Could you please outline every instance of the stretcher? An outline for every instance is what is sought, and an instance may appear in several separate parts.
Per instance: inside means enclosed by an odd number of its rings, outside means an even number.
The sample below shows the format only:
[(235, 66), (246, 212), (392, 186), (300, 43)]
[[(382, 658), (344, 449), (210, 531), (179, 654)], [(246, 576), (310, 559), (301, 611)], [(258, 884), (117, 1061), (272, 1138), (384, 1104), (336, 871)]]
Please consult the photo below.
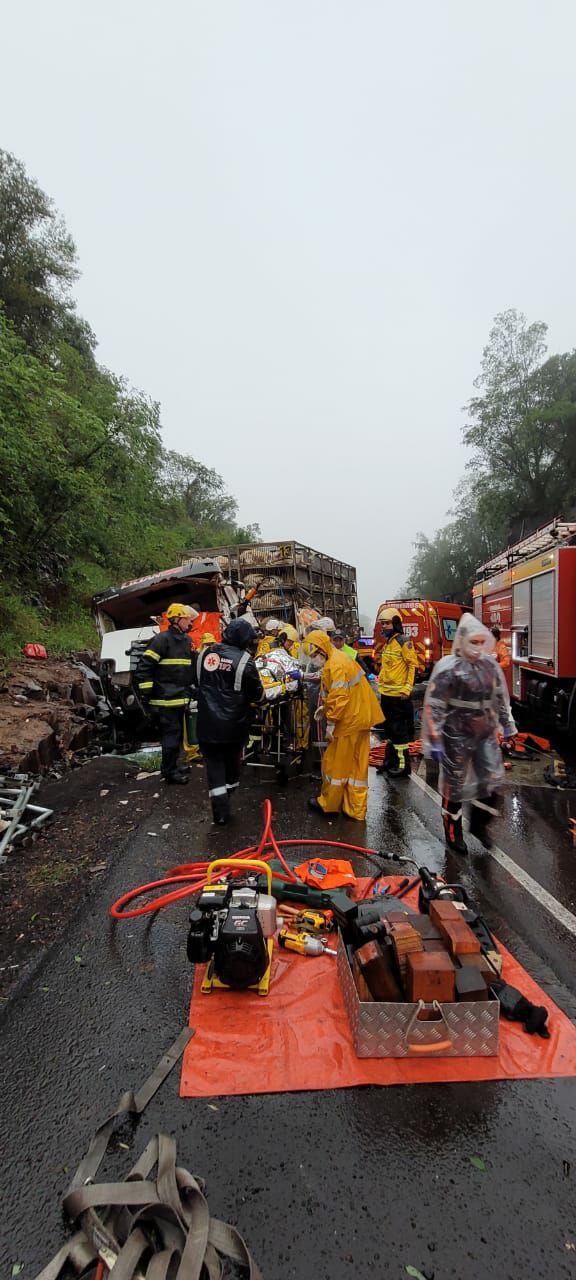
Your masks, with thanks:
[(256, 711), (244, 757), (244, 763), (251, 767), (274, 772), (279, 782), (285, 782), (302, 773), (309, 737), (309, 722), (307, 698), (301, 681), (292, 681), (287, 688), (285, 684), (281, 690), (275, 689), (272, 697), (268, 697)]

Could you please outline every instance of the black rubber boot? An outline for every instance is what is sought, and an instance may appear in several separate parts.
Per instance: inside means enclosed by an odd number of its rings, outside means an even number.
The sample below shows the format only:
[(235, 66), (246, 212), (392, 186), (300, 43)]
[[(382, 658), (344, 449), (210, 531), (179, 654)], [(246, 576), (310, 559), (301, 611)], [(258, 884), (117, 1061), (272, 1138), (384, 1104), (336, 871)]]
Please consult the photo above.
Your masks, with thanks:
[(495, 815), (492, 811), (496, 809), (497, 796), (491, 796), (478, 798), (478, 802), (472, 802), (470, 817), (470, 833), (476, 837), (488, 850), (492, 848), (494, 843), (489, 829), (492, 820)]
[(386, 749), (383, 763), (376, 769), (377, 775), (382, 776), (389, 773), (394, 769), (397, 769), (399, 764), (398, 755), (395, 747), (388, 739), (385, 744)]
[(336, 814), (325, 811), (316, 798), (312, 797), (308, 800), (308, 808), (318, 815), (324, 818), (332, 818), (336, 816)]
[(464, 856), (469, 852), (463, 836), (462, 819), (462, 812), (461, 808), (458, 810), (456, 805), (450, 806), (456, 811), (451, 813), (449, 805), (443, 805), (442, 814), (446, 846), (452, 851)]
[(164, 780), (167, 785), (187, 785), (189, 781), (188, 775), (179, 771), (175, 771), (164, 775)]
[(216, 825), (227, 825), (230, 820), (230, 807), (228, 795), (225, 795), (212, 798), (212, 804), (213, 820)]
[(397, 764), (389, 767), (387, 771), (389, 776), (395, 778), (409, 777), (411, 773), (411, 764), (408, 744), (404, 744), (395, 746), (395, 752), (397, 760)]
[(394, 749), (392, 743), (388, 739), (384, 743), (384, 758), (376, 771), (381, 779), (386, 772), (387, 774), (390, 767), (390, 763), (395, 764), (397, 763), (398, 757), (395, 752), (392, 756)]

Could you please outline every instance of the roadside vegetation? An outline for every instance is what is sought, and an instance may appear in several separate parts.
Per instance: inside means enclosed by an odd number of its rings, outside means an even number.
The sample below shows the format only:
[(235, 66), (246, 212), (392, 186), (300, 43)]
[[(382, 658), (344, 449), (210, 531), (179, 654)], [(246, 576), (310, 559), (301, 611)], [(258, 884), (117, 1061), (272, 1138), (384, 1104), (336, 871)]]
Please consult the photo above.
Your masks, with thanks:
[(450, 521), (431, 537), (419, 532), (406, 591), (423, 599), (468, 598), (478, 566), (556, 515), (568, 520), (576, 517), (576, 351), (549, 356), (546, 343), (547, 325), (541, 322), (529, 323), (524, 315), (512, 309), (496, 316), (475, 385), (478, 393), (467, 405), (463, 439), (471, 452), (466, 474), (456, 491)]
[(181, 549), (222, 542), (249, 541), (258, 536), (257, 525), (242, 529), (237, 522), (237, 506), (219, 474), (193, 457), (168, 450), (163, 445), (159, 405), (97, 362), (95, 333), (76, 312), (72, 290), (79, 273), (75, 246), (53, 204), (16, 158), (0, 149), (0, 660), (16, 656), (24, 642), (44, 642), (53, 655), (94, 647), (96, 640), (89, 607), (92, 593), (118, 581), (174, 564)]

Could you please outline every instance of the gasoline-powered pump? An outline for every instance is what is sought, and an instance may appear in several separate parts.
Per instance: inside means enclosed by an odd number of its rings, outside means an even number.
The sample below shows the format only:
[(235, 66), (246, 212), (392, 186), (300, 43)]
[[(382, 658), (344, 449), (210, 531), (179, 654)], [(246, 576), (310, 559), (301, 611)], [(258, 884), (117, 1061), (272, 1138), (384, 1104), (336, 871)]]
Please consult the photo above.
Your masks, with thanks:
[[(276, 931), (276, 901), (272, 894), (272, 870), (266, 863), (253, 860), (217, 859), (208, 866), (206, 887), (201, 891), (190, 916), (187, 955), (192, 964), (208, 964), (201, 988), (202, 994), (209, 994), (213, 989), (254, 990), (264, 997), (269, 991), (273, 938)], [(247, 874), (241, 878), (212, 880), (214, 870), (224, 866), (242, 868)], [(268, 893), (258, 891), (258, 877), (263, 871), (266, 875)]]

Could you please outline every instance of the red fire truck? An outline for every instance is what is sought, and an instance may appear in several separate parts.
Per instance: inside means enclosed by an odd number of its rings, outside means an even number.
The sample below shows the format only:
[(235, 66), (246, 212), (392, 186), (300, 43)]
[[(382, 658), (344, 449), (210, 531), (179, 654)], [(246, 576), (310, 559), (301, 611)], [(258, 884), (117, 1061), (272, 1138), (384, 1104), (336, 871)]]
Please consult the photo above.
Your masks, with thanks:
[(379, 607), (374, 628), (374, 657), (378, 668), (384, 642), (381, 623), (379, 619), (381, 609), (394, 607), (402, 621), (404, 634), (412, 638), (419, 660), (416, 680), (424, 680), (428, 678), (435, 663), (442, 657), (451, 653), (452, 643), (458, 622), (464, 610), (459, 604), (435, 601), (408, 599), (385, 600)]
[(537, 711), (540, 716), (560, 726), (572, 729), (576, 727), (576, 524), (555, 519), (479, 568), (473, 589), (474, 613), (490, 628), (498, 626), (511, 651), (512, 665), (505, 673), (512, 698), (519, 704)]

